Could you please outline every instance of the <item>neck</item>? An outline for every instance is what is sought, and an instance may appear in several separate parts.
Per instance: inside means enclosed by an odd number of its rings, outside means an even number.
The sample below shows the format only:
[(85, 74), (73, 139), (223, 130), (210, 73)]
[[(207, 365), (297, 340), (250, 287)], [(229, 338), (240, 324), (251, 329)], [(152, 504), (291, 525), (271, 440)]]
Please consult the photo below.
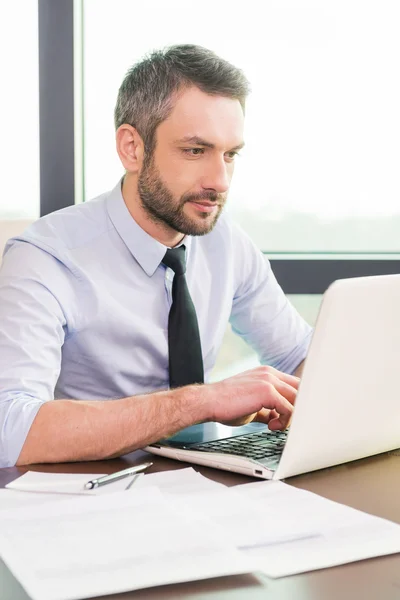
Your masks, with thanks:
[(153, 217), (146, 211), (142, 204), (138, 193), (137, 184), (137, 177), (133, 174), (127, 173), (124, 177), (122, 185), (122, 195), (126, 206), (131, 216), (142, 229), (152, 237), (164, 245), (172, 248), (179, 244), (184, 237), (184, 234), (180, 233), (163, 223), (155, 221)]

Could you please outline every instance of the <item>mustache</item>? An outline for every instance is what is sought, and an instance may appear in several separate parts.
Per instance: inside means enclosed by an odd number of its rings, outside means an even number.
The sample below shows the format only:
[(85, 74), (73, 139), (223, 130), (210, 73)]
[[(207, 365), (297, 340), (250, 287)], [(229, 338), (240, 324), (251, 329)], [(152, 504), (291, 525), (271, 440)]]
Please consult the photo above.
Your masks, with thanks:
[(209, 192), (205, 191), (197, 194), (189, 194), (182, 197), (182, 204), (189, 202), (194, 202), (204, 200), (215, 202), (219, 204), (224, 204), (226, 200), (227, 194), (220, 194), (213, 192)]

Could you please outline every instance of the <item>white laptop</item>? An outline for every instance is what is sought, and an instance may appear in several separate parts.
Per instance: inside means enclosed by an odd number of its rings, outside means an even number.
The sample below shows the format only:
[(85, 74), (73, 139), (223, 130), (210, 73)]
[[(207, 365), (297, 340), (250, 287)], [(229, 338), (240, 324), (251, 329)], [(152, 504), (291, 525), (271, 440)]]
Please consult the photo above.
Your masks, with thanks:
[(400, 448), (400, 274), (337, 280), (328, 289), (324, 295), (296, 400), (292, 423), (289, 430), (282, 432), (270, 432), (265, 424), (252, 424), (242, 427), (229, 427), (216, 423), (206, 423), (185, 429), (172, 437), (153, 444), (145, 448), (149, 452), (187, 462), (204, 465), (266, 479), (279, 479), (324, 468)]

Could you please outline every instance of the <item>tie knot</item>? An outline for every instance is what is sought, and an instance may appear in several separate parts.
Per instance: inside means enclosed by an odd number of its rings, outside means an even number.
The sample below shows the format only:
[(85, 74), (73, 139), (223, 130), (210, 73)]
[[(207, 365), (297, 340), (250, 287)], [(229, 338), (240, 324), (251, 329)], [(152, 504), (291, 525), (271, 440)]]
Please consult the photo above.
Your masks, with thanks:
[(180, 246), (180, 247), (172, 249), (168, 249), (162, 261), (164, 265), (172, 269), (177, 276), (182, 275), (186, 272), (185, 247), (184, 245)]

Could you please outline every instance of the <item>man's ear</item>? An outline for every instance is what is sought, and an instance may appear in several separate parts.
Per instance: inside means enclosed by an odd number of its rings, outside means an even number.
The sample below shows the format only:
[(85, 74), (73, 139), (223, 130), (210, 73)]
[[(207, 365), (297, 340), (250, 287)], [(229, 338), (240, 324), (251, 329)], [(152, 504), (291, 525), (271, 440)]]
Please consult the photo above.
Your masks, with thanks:
[(116, 146), (119, 157), (126, 171), (133, 173), (137, 173), (141, 170), (144, 154), (144, 145), (141, 137), (135, 128), (128, 124), (123, 124), (116, 130)]

